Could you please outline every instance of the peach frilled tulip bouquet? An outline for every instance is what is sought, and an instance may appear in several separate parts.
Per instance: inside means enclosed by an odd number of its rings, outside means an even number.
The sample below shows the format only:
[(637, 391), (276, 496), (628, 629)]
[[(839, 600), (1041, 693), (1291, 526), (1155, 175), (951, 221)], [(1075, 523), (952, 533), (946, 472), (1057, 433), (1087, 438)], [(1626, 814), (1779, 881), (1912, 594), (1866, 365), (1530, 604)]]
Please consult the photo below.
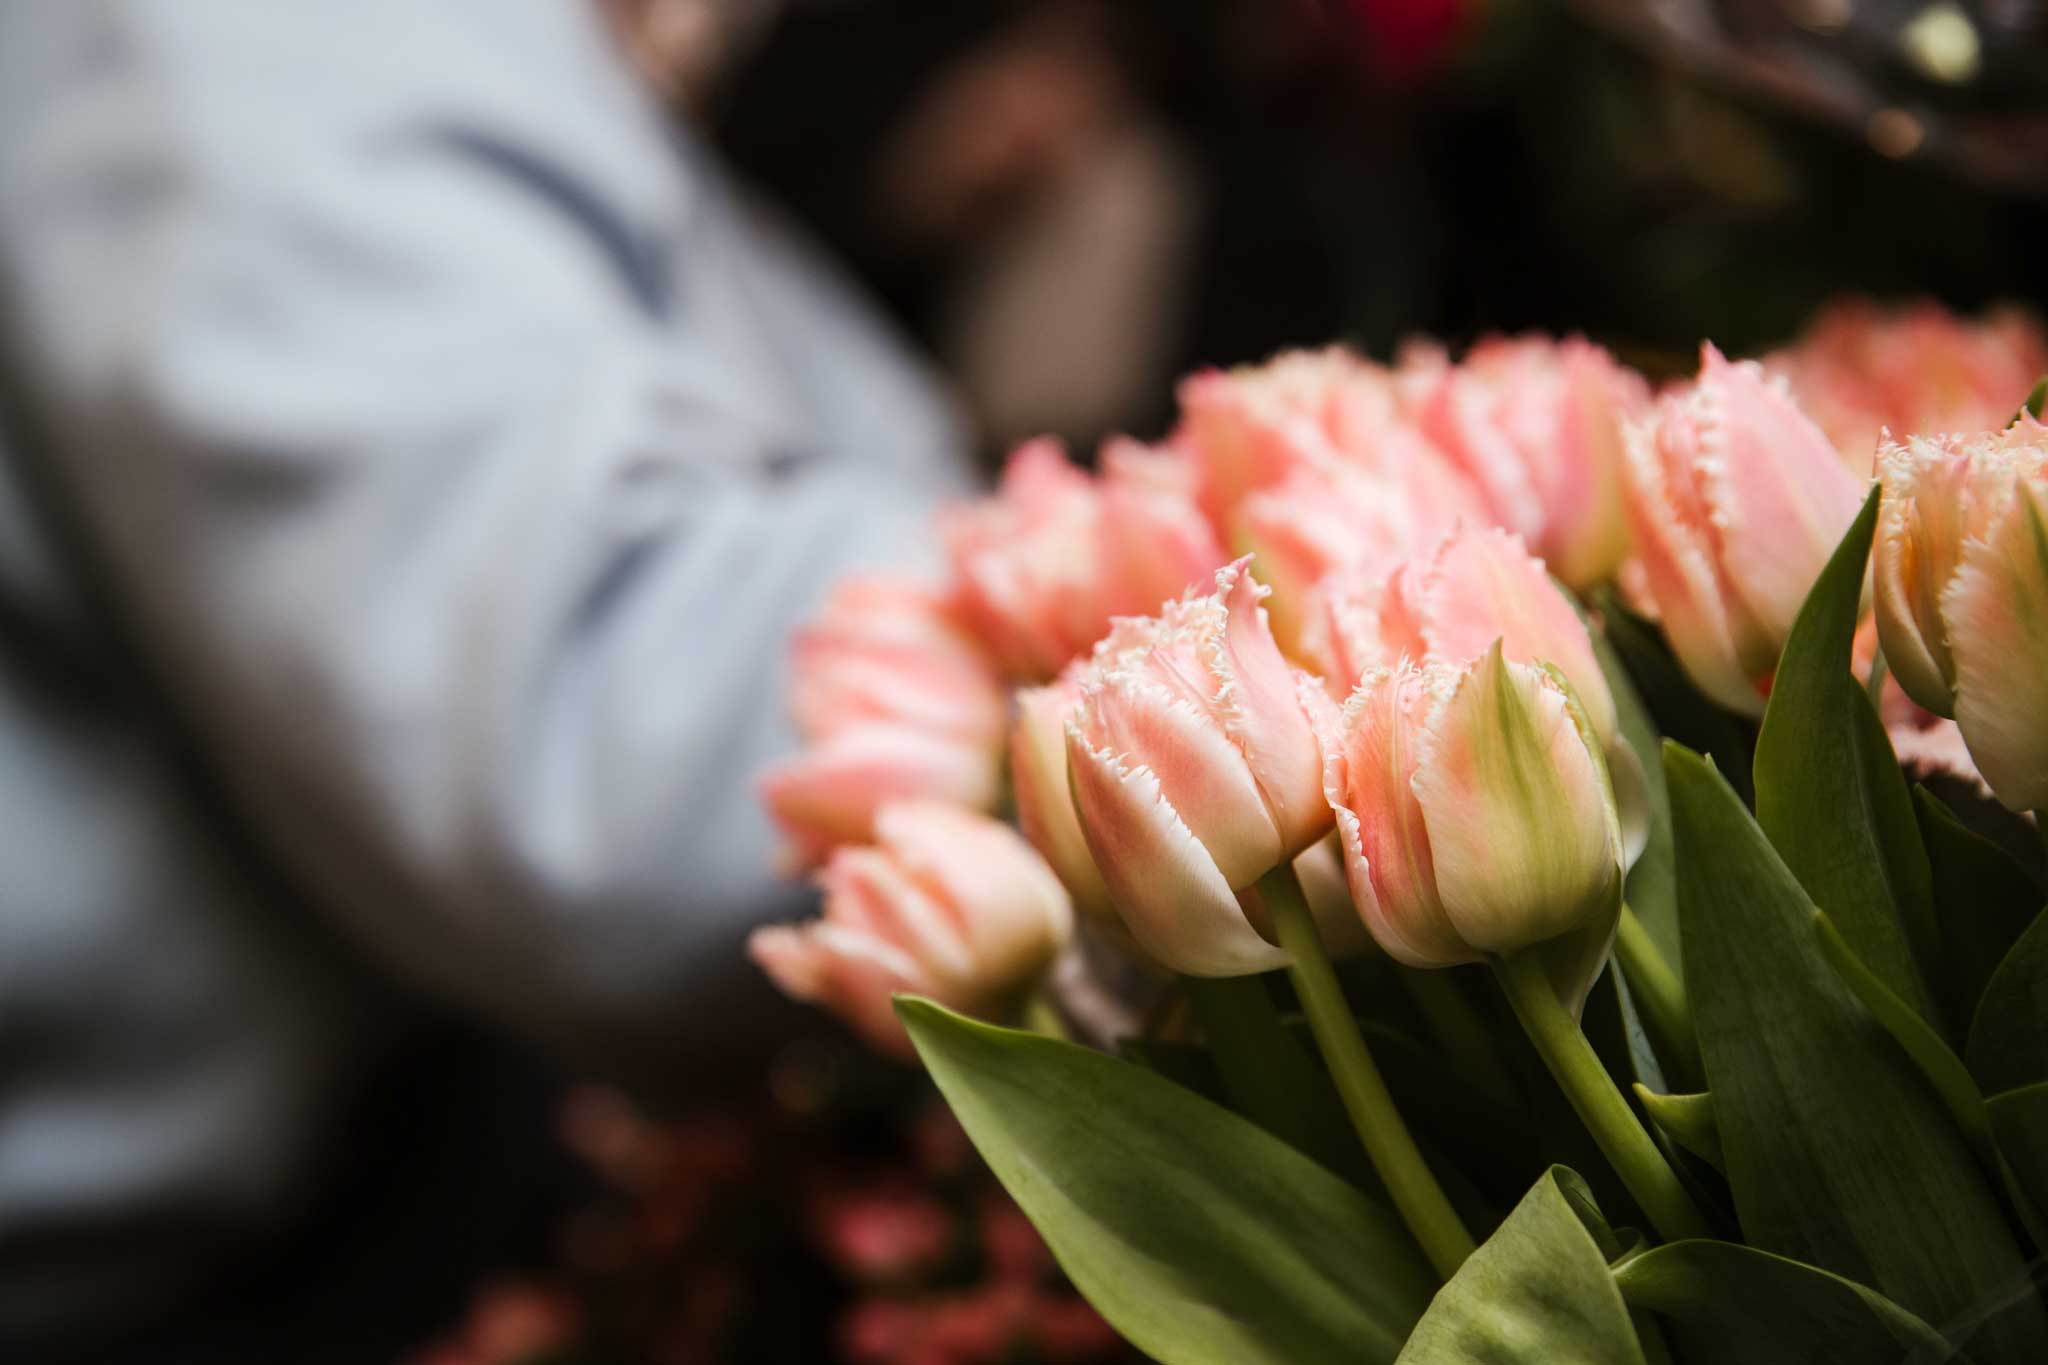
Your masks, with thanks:
[(1677, 1362), (2048, 1361), (2048, 936), (2039, 829), (2048, 798), (2048, 428), (2038, 420), (2048, 345), (2031, 321), (1836, 306), (1789, 350), (1750, 361), (1703, 346), (1696, 376), (1658, 390), (1587, 340), (1489, 339), (1459, 357), (1413, 346), (1390, 368), (1335, 349), (1187, 379), (1177, 425), (1158, 446), (1113, 440), (1088, 471), (1047, 441), (1018, 449), (993, 496), (942, 516), (945, 581), (847, 580), (794, 642), (792, 711), (807, 747), (764, 777), (764, 800), (825, 893), (818, 919), (759, 931), (753, 956), (787, 992), (835, 1011), (878, 1048), (921, 1062), (1081, 1292), (1138, 1349), (1163, 1362)]

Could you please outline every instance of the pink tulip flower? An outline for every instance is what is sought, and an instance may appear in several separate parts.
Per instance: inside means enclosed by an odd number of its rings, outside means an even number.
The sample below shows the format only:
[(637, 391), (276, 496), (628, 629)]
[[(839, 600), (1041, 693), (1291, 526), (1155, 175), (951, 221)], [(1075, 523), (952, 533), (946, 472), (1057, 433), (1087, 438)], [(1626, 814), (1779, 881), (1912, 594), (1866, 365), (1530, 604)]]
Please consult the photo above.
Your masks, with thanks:
[(1202, 472), (1205, 508), (1216, 523), (1225, 525), (1246, 495), (1280, 482), (1303, 463), (1325, 458), (1375, 463), (1369, 456), (1400, 419), (1400, 395), (1392, 372), (1334, 346), (1321, 351), (1285, 352), (1258, 366), (1202, 371), (1182, 381), (1178, 391), (1183, 417), (1179, 437)]
[(1081, 701), (1066, 725), (1070, 780), (1084, 835), (1117, 910), (1140, 945), (1175, 970), (1202, 975), (1240, 975), (1286, 965), (1286, 956), (1255, 929), (1238, 904), (1237, 893), (1314, 844), (1330, 827), (1330, 812), (1320, 796), (1320, 756), (1300, 694), (1308, 683), (1281, 655), (1259, 603), (1266, 591), (1250, 578), (1246, 559), (1217, 572), (1213, 594), (1170, 602), (1157, 618), (1119, 620), (1081, 677)]
[(1055, 442), (1038, 439), (1013, 452), (995, 496), (951, 511), (941, 522), (963, 617), (1011, 678), (1046, 680), (1102, 637), (1116, 614), (1149, 611), (1212, 572), (1225, 556), (1193, 499), (1193, 474), (1175, 454), (1148, 451), (1133, 442), (1112, 442), (1104, 455), (1104, 478), (1099, 482), (1067, 460)]
[(1867, 476), (1883, 433), (1939, 433), (1976, 432), (2003, 426), (2038, 376), (2048, 369), (2048, 339), (2037, 317), (2015, 310), (1996, 312), (1978, 320), (1960, 319), (1932, 300), (1887, 308), (1861, 298), (1846, 298), (1826, 307), (1792, 346), (1764, 358), (1765, 367), (1786, 377), (1796, 398), (1827, 433), (1854, 474)]
[(1072, 911), (1067, 895), (1044, 862), (1007, 825), (970, 811), (929, 801), (888, 806), (875, 820), (876, 846), (839, 848), (819, 876), (825, 899), (823, 917), (806, 924), (760, 928), (750, 937), (749, 953), (788, 995), (834, 1010), (876, 1047), (907, 1058), (911, 1049), (893, 1013), (890, 996), (901, 991), (924, 995), (955, 1009), (984, 1017), (1006, 1017), (1038, 985), (1072, 934)]
[(1622, 853), (1617, 817), (1597, 738), (1561, 680), (1550, 670), (1507, 661), (1499, 644), (1465, 665), (1409, 663), (1368, 675), (1340, 712), (1326, 699), (1317, 707), (1326, 760), (1324, 789), (1335, 814), (1354, 900), (1374, 938), (1392, 957), (1417, 967), (1447, 966), (1505, 954), (1569, 935), (1583, 935), (1588, 947), (1559, 995), (1577, 1009), (1619, 917)]
[(1903, 445), (1888, 442), (1879, 456), (1884, 487), (1874, 559), (1874, 586), (1878, 631), (1891, 671), (1909, 697), (1932, 712), (1954, 717), (1978, 769), (2000, 800), (2015, 811), (2048, 807), (2048, 710), (2042, 706), (2043, 679), (2048, 677), (2048, 428), (2028, 417), (2009, 429), (1971, 437), (1913, 438)]
[(904, 723), (876, 723), (847, 728), (770, 766), (759, 778), (758, 791), (772, 818), (791, 842), (790, 860), (799, 867), (812, 865), (841, 845), (864, 843), (874, 839), (878, 811), (895, 802), (916, 799), (939, 801), (973, 810), (992, 809), (1001, 791), (1000, 748)]
[(1101, 516), (1098, 533), (1106, 582), (1104, 619), (1085, 645), (1090, 646), (1106, 632), (1110, 617), (1151, 614), (1209, 577), (1230, 559), (1199, 502), (1200, 471), (1183, 452), (1117, 436), (1105, 442), (1100, 453)]
[(1721, 705), (1750, 715), (1761, 714), (1780, 651), (1808, 591), (1861, 505), (1866, 485), (1843, 465), (1819, 428), (1801, 412), (1780, 382), (1769, 379), (1755, 362), (1728, 363), (1711, 344), (1704, 346), (1701, 373), (1689, 390), (1663, 399), (1648, 420), (1628, 428), (1625, 488), (1644, 586), (1678, 658), (1697, 686)]
[(1410, 428), (1396, 428), (1387, 433), (1388, 464), (1382, 469), (1324, 459), (1298, 466), (1276, 484), (1246, 496), (1231, 520), (1232, 542), (1244, 552), (1254, 554), (1260, 579), (1275, 591), (1269, 605), (1276, 637), (1292, 652), (1298, 652), (1317, 596), (1326, 583), (1375, 581), (1461, 523), (1484, 524), (1490, 516), (1474, 488), (1446, 464), (1436, 450)]
[(992, 748), (1000, 742), (1006, 718), (1006, 697), (991, 663), (954, 618), (941, 593), (910, 580), (864, 575), (845, 579), (832, 591), (821, 614), (795, 634), (791, 652), (791, 711), (800, 734), (813, 742), (874, 724), (908, 726)]
[(1578, 337), (1560, 341), (1532, 335), (1483, 341), (1457, 366), (1445, 367), (1421, 408), (1420, 429), (1486, 493), (1493, 523), (1522, 534), (1558, 577), (1576, 589), (1611, 579), (1628, 553), (1629, 532), (1621, 494), (1623, 424), (1649, 406), (1648, 385), (1600, 348)]
[(1499, 639), (1510, 662), (1553, 664), (1574, 689), (1603, 745), (1613, 745), (1617, 723), (1614, 703), (1584, 623), (1548, 575), (1544, 562), (1529, 553), (1518, 536), (1491, 527), (1455, 531), (1378, 581), (1367, 579), (1345, 589), (1335, 584), (1321, 596), (1303, 653), (1317, 665), (1335, 697), (1347, 697), (1365, 673), (1407, 661), (1463, 664), (1481, 655)]
[[(1085, 662), (1071, 666), (1053, 685), (1019, 691), (1011, 740), (1011, 772), (1019, 829), (1055, 870), (1070, 893), (1077, 910), (1098, 918), (1103, 927), (1122, 932), (1109, 891), (1089, 849), (1074, 804), (1069, 780), (1065, 725), (1080, 703)], [(1305, 849), (1293, 862), (1307, 901), (1332, 956), (1343, 956), (1370, 945), (1351, 903), (1341, 861), (1331, 836)], [(1126, 936), (1114, 940), (1135, 952), (1138, 946)]]

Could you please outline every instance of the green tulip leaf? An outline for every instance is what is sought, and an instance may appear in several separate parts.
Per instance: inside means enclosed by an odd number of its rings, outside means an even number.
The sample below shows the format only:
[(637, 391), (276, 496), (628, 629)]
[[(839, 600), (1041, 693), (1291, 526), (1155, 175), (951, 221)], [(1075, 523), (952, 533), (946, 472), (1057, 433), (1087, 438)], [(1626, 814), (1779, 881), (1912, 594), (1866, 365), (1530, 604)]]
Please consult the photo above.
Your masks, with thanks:
[(1883, 985), (1855, 956), (1823, 911), (1814, 911), (1813, 928), (1822, 957), (1900, 1046), (1924, 1075), (1982, 1160), (1991, 1160), (1990, 1136), (1981, 1094), (1968, 1069), (1930, 1025)]
[(1035, 1224), (1070, 1279), (1095, 1308), (1138, 1349), (1167, 1365), (1393, 1360), (1437, 1286), (1397, 1214), (1251, 1123), (1140, 1067), (1073, 1045), (970, 1021), (928, 1001), (903, 996), (896, 1009), (934, 1080), (999, 1180)]
[(1987, 1113), (2008, 1186), (2017, 1209), (2037, 1246), (2048, 1246), (2048, 1082), (2038, 1082), (1995, 1096), (1986, 1102)]
[(1756, 820), (1812, 902), (1826, 908), (1856, 955), (1886, 987), (1925, 1018), (1938, 1019), (1918, 964), (1939, 961), (1930, 872), (1906, 782), (1865, 690), (1851, 673), (1851, 653), (1880, 494), (1874, 487), (1796, 617), (1775, 675), (1755, 755)]
[(1639, 1083), (1634, 1088), (1637, 1098), (1656, 1125), (1680, 1146), (1719, 1170), (1725, 1169), (1711, 1093), (1677, 1094), (1656, 1094)]
[(1541, 1177), (1506, 1220), (1438, 1293), (1397, 1359), (1405, 1365), (1522, 1365), (1535, 1361), (1570, 1361), (1596, 1365), (1646, 1365), (1644, 1352), (1601, 1246), (1579, 1211), (1594, 1207), (1582, 1184), (1569, 1199), (1564, 1187), (1580, 1183), (1568, 1168), (1554, 1167)]
[(2048, 911), (2041, 912), (2014, 944), (1986, 984), (1971, 1026), (1966, 1054), (1970, 1070), (1986, 1094), (1996, 1094), (2048, 1079)]
[(1946, 1361), (1961, 1359), (1947, 1341), (1920, 1318), (1869, 1288), (1815, 1267), (1746, 1246), (1713, 1240), (1687, 1240), (1648, 1250), (1617, 1264), (1612, 1274), (1625, 1300), (1633, 1307), (1654, 1311), (1671, 1321), (1682, 1359), (1701, 1365), (1861, 1365), (1910, 1357)]
[[(1667, 745), (1666, 760), (1680, 870), (1679, 893), (1689, 980), (1726, 1171), (1745, 1242), (1867, 1284), (1930, 1322), (1960, 1320), (1984, 1295), (2013, 1281), (2023, 1258), (1986, 1172), (1920, 1072), (1828, 965), (1812, 930), (1813, 904), (1726, 783), (1700, 757)], [(1985, 1327), (1978, 1357), (1986, 1363), (2048, 1360), (2048, 1319), (2031, 1304)]]
[(1968, 828), (1949, 808), (1923, 787), (1913, 792), (1923, 840), (1929, 856), (1942, 941), (1938, 987), (1957, 1041), (1962, 1041), (1992, 973), (2041, 908), (2042, 895), (2025, 868), (1995, 842)]

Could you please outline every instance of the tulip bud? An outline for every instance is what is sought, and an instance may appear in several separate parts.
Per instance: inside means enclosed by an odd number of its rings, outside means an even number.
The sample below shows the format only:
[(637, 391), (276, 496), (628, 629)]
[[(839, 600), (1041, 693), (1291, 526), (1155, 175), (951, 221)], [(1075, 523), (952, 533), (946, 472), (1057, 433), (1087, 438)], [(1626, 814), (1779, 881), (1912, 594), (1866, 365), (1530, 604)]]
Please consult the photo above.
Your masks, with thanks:
[(1321, 796), (1319, 751), (1300, 694), (1304, 680), (1281, 656), (1259, 603), (1266, 590), (1252, 582), (1243, 559), (1217, 573), (1214, 593), (1169, 603), (1158, 618), (1120, 619), (1081, 677), (1081, 701), (1066, 726), (1070, 778), (1086, 841), (1129, 931), (1147, 951), (1174, 969), (1198, 975), (1242, 975), (1284, 965), (1287, 958), (1246, 920), (1235, 895), (1282, 862), (1293, 859), (1329, 830), (1330, 813)]
[(837, 850), (819, 878), (825, 895), (823, 918), (802, 925), (762, 927), (749, 940), (749, 953), (788, 995), (832, 1009), (877, 1047), (907, 1058), (911, 1051), (892, 1011), (890, 996), (900, 991), (926, 995), (955, 1009), (985, 1017), (1006, 1016), (1039, 983), (1071, 936), (1072, 914), (1066, 894), (1042, 860), (1008, 827), (988, 817), (937, 803), (914, 802), (890, 806), (875, 821), (878, 845)]
[(1883, 491), (1874, 558), (1874, 585), (1878, 630), (1889, 666), (1906, 694), (1930, 711), (1954, 717), (1978, 769), (2002, 802), (2014, 810), (2048, 807), (2048, 710), (2041, 705), (2043, 679), (2048, 677), (2048, 428), (2028, 416), (2009, 429), (1969, 438), (1912, 438), (1905, 446), (1887, 443), (1880, 455)]
[(1464, 666), (1408, 664), (1369, 675), (1339, 713), (1326, 701), (1321, 714), (1327, 798), (1335, 813), (1354, 899), (1373, 937), (1394, 957), (1415, 967), (1448, 966), (1568, 939), (1555, 978), (1560, 997), (1576, 1009), (1597, 972), (1619, 914), (1622, 852), (1617, 817), (1598, 743), (1565, 684), (1549, 669), (1509, 662), (1498, 644)]
[(1584, 623), (1538, 559), (1528, 553), (1519, 537), (1498, 529), (1460, 530), (1439, 539), (1433, 550), (1409, 560), (1381, 582), (1324, 594), (1305, 640), (1305, 655), (1319, 665), (1335, 696), (1347, 696), (1366, 672), (1394, 667), (1403, 661), (1461, 663), (1477, 658), (1498, 640), (1511, 663), (1554, 665), (1575, 690), (1603, 747), (1613, 745), (1617, 727), (1615, 705)]
[(1698, 380), (1686, 394), (1664, 398), (1651, 418), (1627, 431), (1627, 503), (1647, 592), (1679, 661), (1701, 690), (1729, 709), (1760, 716), (1780, 652), (1807, 594), (1861, 505), (1865, 484), (1845, 468), (1821, 432), (1755, 362), (1730, 363), (1707, 344)]
[(1423, 432), (1487, 493), (1493, 523), (1521, 533), (1561, 579), (1578, 589), (1612, 578), (1628, 551), (1629, 537), (1620, 484), (1624, 422), (1648, 406), (1648, 388), (1638, 375), (1618, 365), (1606, 351), (1577, 337), (1560, 342), (1533, 335), (1514, 339), (1494, 338), (1475, 347), (1458, 367), (1445, 367), (1419, 415)]
[(1109, 893), (1083, 834), (1070, 791), (1065, 726), (1081, 700), (1081, 675), (1085, 665), (1076, 664), (1050, 685), (1018, 691), (1010, 742), (1011, 775), (1020, 831), (1054, 869), (1080, 911), (1095, 915), (1113, 915)]

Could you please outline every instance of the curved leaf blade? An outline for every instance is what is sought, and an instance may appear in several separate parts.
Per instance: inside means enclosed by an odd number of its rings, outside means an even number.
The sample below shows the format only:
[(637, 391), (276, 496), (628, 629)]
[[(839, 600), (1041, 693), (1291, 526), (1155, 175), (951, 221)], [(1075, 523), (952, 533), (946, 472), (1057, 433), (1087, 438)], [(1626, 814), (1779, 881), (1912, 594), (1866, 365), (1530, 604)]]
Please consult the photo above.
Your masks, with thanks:
[(1985, 1106), (2008, 1186), (2020, 1215), (2037, 1246), (2048, 1246), (2048, 1082), (2040, 1082), (1992, 1097)]
[(1637, 1083), (1634, 1088), (1637, 1097), (1653, 1121), (1680, 1146), (1719, 1170), (1726, 1171), (1711, 1093), (1658, 1094)]
[(1073, 1045), (970, 1021), (926, 1000), (900, 997), (897, 1011), (936, 1083), (995, 1174), (1036, 1225), (1076, 1287), (1134, 1346), (1167, 1365), (1336, 1360), (1392, 1361), (1436, 1285), (1397, 1215), (1248, 1121), (1138, 1067)]
[(2042, 895), (2025, 868), (1997, 844), (1966, 826), (1944, 803), (1922, 786), (1914, 790), (1916, 812), (1932, 870), (1936, 909), (1942, 937), (1937, 986), (1956, 1041), (1963, 1042), (1990, 976), (2041, 908)]
[(1679, 1330), (1674, 1338), (1686, 1360), (1718, 1365), (1857, 1365), (1926, 1353), (1927, 1360), (1959, 1360), (1949, 1342), (1917, 1316), (1864, 1286), (1809, 1265), (1738, 1244), (1691, 1239), (1652, 1249), (1618, 1264), (1612, 1275), (1628, 1304), (1671, 1318)]
[[(1398, 1359), (1404, 1365), (1520, 1365), (1533, 1360), (1567, 1360), (1594, 1365), (1645, 1365), (1645, 1355), (1600, 1245), (1574, 1205), (1592, 1208), (1590, 1196), (1568, 1168), (1554, 1167), (1542, 1176), (1495, 1233), (1472, 1255), (1433, 1300)], [(1566, 1198), (1565, 1181), (1577, 1185), (1576, 1200)]]
[(1988, 1162), (1991, 1158), (1990, 1134), (1981, 1092), (1963, 1063), (1926, 1021), (1895, 996), (1859, 961), (1822, 910), (1813, 911), (1814, 934), (1823, 958), (1900, 1046), (1931, 1085), (1979, 1156)]
[(1932, 965), (1938, 954), (1930, 872), (1906, 782), (1867, 694), (1851, 673), (1851, 653), (1878, 506), (1875, 486), (1800, 610), (1782, 654), (1758, 740), (1754, 764), (1756, 821), (1812, 901), (1828, 910), (1857, 956), (1894, 993), (1927, 1018), (1937, 1017), (1916, 961)]
[(1987, 983), (1971, 1026), (1966, 1054), (1970, 1070), (1986, 1093), (1996, 1094), (2048, 1079), (2048, 911), (2043, 911), (2013, 945)]
[[(1956, 1321), (2016, 1276), (2023, 1259), (1987, 1174), (1916, 1069), (1823, 959), (1811, 928), (1814, 906), (1724, 782), (1699, 758), (1671, 745), (1665, 753), (1680, 866), (1680, 906), (1694, 1007), (1728, 1177), (1746, 1242), (1866, 1284), (1931, 1322)], [(2048, 1360), (2048, 1318), (2032, 1305), (1987, 1326), (1979, 1359), (2006, 1362)]]

